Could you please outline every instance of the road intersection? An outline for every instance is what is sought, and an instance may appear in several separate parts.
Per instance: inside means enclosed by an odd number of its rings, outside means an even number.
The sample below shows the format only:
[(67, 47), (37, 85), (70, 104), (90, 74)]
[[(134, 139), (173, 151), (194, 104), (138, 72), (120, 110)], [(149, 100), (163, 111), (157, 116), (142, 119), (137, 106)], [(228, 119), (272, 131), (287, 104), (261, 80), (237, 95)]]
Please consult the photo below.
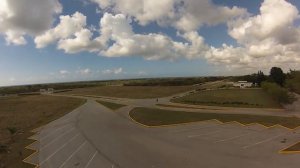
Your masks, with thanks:
[[(177, 168), (192, 168), (205, 167), (222, 168), (226, 167), (230, 168), (241, 167), (242, 164), (244, 168), (280, 168), (284, 167), (293, 168), (298, 168), (300, 163), (300, 155), (296, 154), (284, 155), (277, 152), (299, 141), (300, 137), (300, 128), (292, 131), (281, 127), (268, 128), (255, 124), (247, 126), (242, 126), (234, 122), (225, 124), (215, 121), (205, 121), (196, 123), (166, 127), (158, 127), (152, 128), (144, 127), (132, 121), (128, 114), (130, 110), (137, 106), (143, 106), (150, 107), (155, 106), (156, 102), (154, 99), (139, 100), (115, 99), (112, 101), (122, 103), (128, 105), (114, 112), (108, 109), (95, 101), (98, 98), (86, 97), (87, 101), (85, 104), (63, 117), (44, 126), (35, 130), (36, 134), (31, 139), (37, 140), (32, 144), (27, 147), (37, 151), (23, 161), (34, 164), (42, 168), (72, 167), (89, 168), (115, 168), (119, 167), (126, 168), (164, 168), (168, 167)], [(167, 103), (169, 98), (158, 100), (163, 103)]]

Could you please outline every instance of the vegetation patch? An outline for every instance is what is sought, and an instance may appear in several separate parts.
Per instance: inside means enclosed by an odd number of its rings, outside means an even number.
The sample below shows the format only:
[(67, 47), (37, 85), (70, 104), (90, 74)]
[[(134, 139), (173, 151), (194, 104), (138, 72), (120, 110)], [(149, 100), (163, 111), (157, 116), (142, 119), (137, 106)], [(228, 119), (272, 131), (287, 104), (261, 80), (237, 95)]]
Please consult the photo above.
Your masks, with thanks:
[(160, 109), (139, 107), (130, 111), (129, 115), (136, 121), (145, 125), (150, 126), (154, 126), (167, 125), (185, 123), (201, 121), (216, 119), (222, 122), (227, 122), (236, 121), (245, 124), (258, 123), (267, 126), (272, 126), (277, 124), (293, 129), (300, 126), (300, 119), (296, 117), (288, 117), (272, 116), (258, 115), (236, 114), (232, 114), (210, 113), (198, 113), (179, 111), (164, 110)]
[(265, 82), (262, 83), (262, 88), (270, 95), (274, 98), (273, 99), (280, 103), (289, 104), (295, 101), (296, 100), (294, 96), (288, 92), (288, 90), (282, 87), (281, 87), (275, 83)]
[(299, 142), (295, 144), (281, 151), (281, 152), (285, 153), (289, 153), (298, 152), (300, 153), (300, 142)]
[(29, 144), (33, 141), (26, 138), (32, 136), (31, 130), (38, 127), (46, 124), (56, 119), (57, 119), (70, 112), (85, 102), (85, 101), (81, 99), (62, 97), (47, 96), (43, 95), (37, 96), (25, 96), (15, 97), (1, 98), (0, 101), (0, 166), (12, 168), (23, 168), (32, 167), (31, 165), (23, 163), (22, 160), (33, 152), (24, 148)]
[(100, 87), (95, 87), (89, 88), (75, 89), (72, 91), (64, 93), (67, 94), (88, 95), (101, 96), (111, 97), (124, 98), (142, 99), (147, 98), (154, 98), (165, 97), (195, 89), (197, 87), (193, 86), (104, 86)]
[(295, 92), (299, 94), (300, 94), (300, 71), (291, 71), (291, 72), (287, 74), (286, 86), (290, 91)]
[(182, 97), (176, 99), (172, 99), (171, 101), (177, 103), (191, 104), (198, 105), (218, 106), (235, 107), (260, 108), (281, 108), (281, 105), (279, 103), (272, 99), (273, 98), (261, 89), (217, 89), (219, 90), (215, 90), (199, 91), (199, 92)]
[(124, 83), (124, 86), (182, 86), (189, 85), (202, 84), (206, 82), (211, 82), (221, 80), (222, 80), (226, 77), (182, 77), (180, 78), (163, 78), (147, 79), (143, 79), (137, 80), (139, 79), (129, 81)]
[(209, 108), (201, 107), (197, 107), (183, 106), (176, 105), (166, 104), (156, 104), (157, 106), (164, 107), (177, 108), (192, 109), (204, 109), (217, 110), (221, 110), (219, 109)]
[(126, 105), (114, 103), (105, 101), (97, 100), (97, 102), (110, 109), (115, 110), (116, 110), (122, 107), (126, 106)]

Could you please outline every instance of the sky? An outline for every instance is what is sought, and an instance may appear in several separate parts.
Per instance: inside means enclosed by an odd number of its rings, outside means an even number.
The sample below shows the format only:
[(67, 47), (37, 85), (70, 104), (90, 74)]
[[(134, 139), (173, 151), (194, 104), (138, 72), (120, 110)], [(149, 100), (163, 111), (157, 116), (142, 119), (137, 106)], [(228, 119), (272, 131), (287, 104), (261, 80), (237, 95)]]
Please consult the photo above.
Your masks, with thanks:
[(270, 67), (279, 66), (286, 71), (290, 69), (300, 69), (300, 17), (299, 13), (300, 2), (296, 0), (167, 0), (158, 1), (154, 0), (19, 0), (0, 0), (0, 86), (77, 81), (138, 78), (201, 76), (240, 75), (257, 72), (261, 70), (268, 74)]

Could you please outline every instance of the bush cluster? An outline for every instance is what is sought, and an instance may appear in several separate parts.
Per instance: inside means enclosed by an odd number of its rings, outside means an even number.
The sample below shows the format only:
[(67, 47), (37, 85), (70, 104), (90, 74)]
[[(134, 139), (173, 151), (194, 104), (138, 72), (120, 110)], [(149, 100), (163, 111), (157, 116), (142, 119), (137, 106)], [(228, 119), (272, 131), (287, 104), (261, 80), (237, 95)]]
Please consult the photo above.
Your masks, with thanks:
[(262, 83), (262, 88), (269, 94), (277, 101), (280, 103), (286, 104), (291, 103), (294, 101), (295, 101), (295, 97), (291, 94), (289, 93), (287, 89), (281, 87), (275, 83), (265, 82)]
[(259, 104), (254, 104), (245, 102), (233, 101), (232, 102), (230, 101), (221, 102), (211, 101), (196, 101), (186, 100), (183, 102), (190, 104), (212, 104), (223, 105), (221, 104), (226, 105), (239, 105), (254, 106), (263, 106)]

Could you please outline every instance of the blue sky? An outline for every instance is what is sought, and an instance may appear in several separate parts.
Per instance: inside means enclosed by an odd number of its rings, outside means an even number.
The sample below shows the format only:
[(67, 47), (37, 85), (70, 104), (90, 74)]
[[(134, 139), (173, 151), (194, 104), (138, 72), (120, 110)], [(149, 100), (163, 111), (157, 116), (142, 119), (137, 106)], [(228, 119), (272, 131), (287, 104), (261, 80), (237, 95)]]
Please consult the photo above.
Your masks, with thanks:
[[(46, 29), (33, 33), (18, 24), (14, 27), (0, 28), (0, 86), (39, 83), (91, 80), (119, 79), (128, 78), (157, 77), (190, 76), (228, 75), (243, 74), (251, 72), (255, 72), (259, 69), (267, 70), (272, 65), (261, 62), (263, 64), (255, 66), (252, 65), (262, 60), (256, 60), (257, 56), (252, 56), (248, 51), (254, 43), (246, 43), (244, 39), (249, 37), (238, 34), (233, 36), (235, 28), (242, 28), (242, 26), (237, 24), (238, 18), (242, 18), (244, 23), (254, 20), (256, 15), (260, 15), (260, 8), (264, 0), (221, 0), (206, 1), (215, 9), (219, 7), (228, 7), (235, 15), (224, 18), (209, 17), (201, 23), (197, 24), (194, 28), (187, 30), (176, 25), (180, 23), (173, 18), (168, 20), (164, 18), (166, 17), (143, 20), (139, 18), (139, 13), (127, 12), (115, 6), (103, 6), (100, 1), (94, 2), (87, 0), (59, 0), (62, 10), (58, 12), (54, 10), (50, 14), (52, 19), (50, 26)], [(183, 36), (191, 32), (198, 32), (197, 37), (201, 37), (205, 42), (196, 48), (204, 47), (205, 52), (198, 50), (196, 55), (187, 56), (181, 52), (178, 54), (174, 48), (169, 49), (177, 55), (175, 59), (167, 54), (164, 57), (153, 60), (155, 54), (149, 55), (147, 51), (137, 52), (141, 55), (129, 51), (127, 55), (118, 53), (114, 55), (108, 53), (108, 48), (97, 51), (84, 48), (85, 46), (80, 48), (80, 52), (76, 51), (71, 53), (66, 48), (71, 46), (63, 46), (63, 49), (58, 49), (59, 41), (64, 39), (58, 37), (55, 42), (50, 43), (40, 49), (34, 39), (60, 24), (59, 16), (72, 16), (75, 12), (79, 12), (86, 17), (86, 24), (84, 28), (89, 30), (92, 34), (91, 41), (101, 35), (101, 26), (99, 26), (100, 19), (104, 18), (104, 13), (109, 14), (107, 18), (116, 19), (117, 14), (121, 14), (125, 17), (132, 29), (134, 34), (130, 38), (135, 39), (135, 35), (143, 35), (148, 38), (148, 34), (162, 35), (168, 38), (172, 43), (177, 42), (182, 44), (186, 43), (193, 46), (194, 41), (190, 41)], [(22, 36), (26, 42), (22, 41), (11, 41), (7, 40), (7, 32), (14, 31), (18, 37)], [(120, 36), (115, 39), (112, 33), (111, 38), (107, 43), (109, 46), (113, 45), (115, 40), (118, 45), (123, 44)], [(292, 5), (297, 8), (300, 6), (300, 2), (295, 0), (291, 0), (283, 3), (288, 3), (286, 10), (289, 10)], [(292, 62), (297, 64), (290, 65), (291, 68), (298, 65), (299, 55), (293, 55), (289, 59), (293, 58)], [(292, 28), (298, 29), (297, 24), (299, 19), (295, 18), (291, 23), (282, 23), (285, 24), (292, 24)], [(274, 39), (273, 35), (266, 35), (262, 41), (271, 41), (268, 39)], [(272, 58), (270, 55), (258, 56), (265, 61)], [(240, 62), (231, 55), (245, 55), (245, 59), (238, 58)], [(201, 20), (203, 14), (199, 13), (194, 14), (194, 18)], [(253, 60), (251, 67), (240, 60)], [(233, 11), (234, 6), (241, 9), (245, 9), (247, 13), (238, 11)], [(288, 65), (290, 64), (277, 61), (273, 65)], [(187, 7), (185, 13), (193, 14)], [(280, 45), (279, 40), (276, 39), (276, 47)], [(73, 39), (76, 35), (74, 34), (67, 38)], [(208, 52), (212, 54), (209, 56), (204, 56)], [(184, 17), (184, 14), (179, 14), (178, 17)], [(228, 46), (233, 46), (232, 50), (228, 49)], [(225, 54), (229, 52), (233, 53), (229, 56)], [(279, 56), (275, 52), (272, 56)], [(190, 53), (190, 50), (184, 50), (185, 52)], [(28, 9), (33, 8), (29, 4)], [(141, 24), (144, 20), (147, 24)], [(139, 41), (133, 41), (139, 45)], [(0, 21), (1, 19), (1, 8), (0, 10)], [(147, 48), (149, 43), (145, 42)], [(191, 0), (191, 3), (198, 3)], [(220, 15), (224, 12), (220, 10)], [(234, 23), (232, 27), (228, 25)], [(46, 0), (49, 1), (58, 1), (56, 0)], [(35, 0), (29, 0), (34, 3)], [(225, 43), (227, 47), (223, 47)], [(215, 50), (211, 50), (212, 46)], [(166, 51), (162, 48), (162, 52)], [(215, 51), (219, 51), (217, 55)], [(275, 40), (272, 40), (273, 45)]]

